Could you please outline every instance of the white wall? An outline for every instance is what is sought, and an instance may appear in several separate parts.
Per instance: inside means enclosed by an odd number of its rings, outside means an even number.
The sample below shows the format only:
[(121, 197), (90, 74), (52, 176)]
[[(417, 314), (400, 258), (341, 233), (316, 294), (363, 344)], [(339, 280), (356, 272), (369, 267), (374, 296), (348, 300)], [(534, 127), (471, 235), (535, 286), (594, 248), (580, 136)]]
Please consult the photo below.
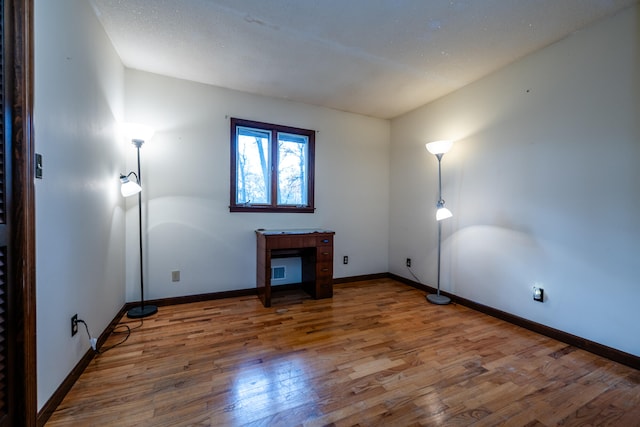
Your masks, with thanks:
[(122, 118), (123, 108), (124, 69), (89, 5), (85, 0), (35, 0), (35, 105), (34, 122), (36, 149), (44, 158), (44, 178), (36, 181), (37, 331), (37, 361), (38, 407), (42, 407), (90, 346), (84, 328), (73, 338), (70, 333), (70, 318), (76, 313), (87, 322), (95, 335), (103, 331), (124, 303), (124, 204), (119, 194), (118, 174), (124, 167), (124, 144), (115, 138), (114, 123)]
[[(334, 278), (388, 271), (389, 142), (391, 125), (388, 121), (208, 86), (128, 69), (125, 73), (125, 113), (127, 121), (147, 123), (157, 129), (156, 135), (141, 148), (142, 165), (145, 272), (145, 296), (149, 299), (253, 288), (256, 280), (255, 228), (297, 228), (320, 227), (336, 231)], [(230, 116), (316, 130), (315, 214), (229, 213)], [(131, 198), (127, 205), (127, 301), (139, 300), (138, 220), (137, 200)], [(135, 147), (129, 146), (127, 160), (130, 171), (136, 168)], [(171, 283), (171, 270), (181, 270), (181, 282)], [(349, 255), (350, 264), (342, 265), (342, 255)]]
[[(424, 142), (440, 139), (458, 140), (443, 160), (443, 196), (455, 216), (443, 223), (443, 288), (459, 296), (640, 356), (640, 310), (636, 309), (640, 296), (640, 166), (640, 13), (637, 5), (519, 61), (455, 93), (392, 121), (391, 175), (390, 272), (412, 278), (403, 263), (406, 256), (414, 259), (414, 271), (425, 283), (436, 284), (436, 223), (434, 219), (437, 179), (437, 160), (424, 149)], [(531, 290), (534, 285), (543, 287), (548, 299), (542, 304), (532, 301)]]

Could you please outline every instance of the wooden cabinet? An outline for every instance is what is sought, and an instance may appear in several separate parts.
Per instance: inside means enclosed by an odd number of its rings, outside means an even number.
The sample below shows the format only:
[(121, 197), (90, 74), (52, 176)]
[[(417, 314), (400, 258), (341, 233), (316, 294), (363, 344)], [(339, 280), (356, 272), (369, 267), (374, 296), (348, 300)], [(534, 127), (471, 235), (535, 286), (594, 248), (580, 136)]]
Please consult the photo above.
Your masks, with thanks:
[(333, 235), (324, 235), (317, 237), (315, 272), (316, 281), (315, 286), (315, 298), (327, 298), (332, 297), (333, 293)]
[(317, 229), (289, 230), (256, 230), (257, 242), (257, 278), (256, 283), (258, 295), (265, 307), (271, 307), (271, 259), (282, 257), (300, 257), (302, 261), (302, 288), (316, 299), (333, 297), (333, 238), (335, 233), (333, 231)]

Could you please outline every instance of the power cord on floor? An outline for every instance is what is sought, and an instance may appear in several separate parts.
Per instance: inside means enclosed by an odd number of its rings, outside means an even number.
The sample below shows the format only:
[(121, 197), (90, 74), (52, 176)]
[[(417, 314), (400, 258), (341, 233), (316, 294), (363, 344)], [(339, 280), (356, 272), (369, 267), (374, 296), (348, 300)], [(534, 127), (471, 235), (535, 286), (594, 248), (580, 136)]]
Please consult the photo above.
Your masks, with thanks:
[[(426, 286), (420, 279), (413, 271), (411, 267), (407, 266), (406, 268), (415, 280), (421, 285)], [(451, 304), (455, 304), (455, 302), (451, 301)]]
[(90, 332), (87, 324), (84, 320), (80, 319), (75, 319), (76, 323), (81, 323), (84, 325), (89, 338), (90, 344), (92, 348), (94, 351), (98, 351), (97, 348), (97, 338), (93, 337)]
[(424, 286), (424, 284), (422, 282), (413, 271), (411, 268), (412, 267), (407, 266), (407, 269), (414, 279), (420, 284)]
[[(132, 329), (126, 324), (119, 324), (114, 327), (112, 334), (126, 334), (124, 338), (119, 342), (108, 347), (102, 348), (97, 352), (101, 354), (106, 352), (126, 342), (130, 335)], [(122, 327), (126, 328), (126, 330), (121, 332), (116, 330), (116, 329), (120, 327)], [(142, 321), (141, 319), (141, 324), (137, 327), (133, 329), (136, 329), (142, 325)]]
[[(76, 322), (84, 325), (89, 338), (90, 344), (93, 350), (97, 353), (102, 354), (122, 344), (127, 341), (131, 333), (131, 331), (140, 328), (143, 324), (143, 319), (140, 319), (140, 324), (134, 327), (130, 327), (126, 324), (119, 324), (114, 327), (112, 334), (126, 334), (124, 338), (119, 342), (111, 346), (99, 349), (97, 347), (97, 339), (92, 336), (89, 330), (87, 323), (81, 319), (77, 319)], [(122, 331), (118, 331), (117, 329), (122, 327), (127, 328)]]

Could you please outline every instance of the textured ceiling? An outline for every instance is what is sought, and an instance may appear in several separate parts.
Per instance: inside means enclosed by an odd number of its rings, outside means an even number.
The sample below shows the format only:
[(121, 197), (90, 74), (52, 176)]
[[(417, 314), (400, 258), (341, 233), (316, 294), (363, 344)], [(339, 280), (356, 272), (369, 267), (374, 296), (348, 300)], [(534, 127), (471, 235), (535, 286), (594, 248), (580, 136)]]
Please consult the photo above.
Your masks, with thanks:
[(519, 58), (548, 45), (597, 20), (613, 14), (638, 0), (280, 0), (90, 0), (97, 15), (126, 67), (213, 85), (383, 118), (392, 118), (453, 91)]

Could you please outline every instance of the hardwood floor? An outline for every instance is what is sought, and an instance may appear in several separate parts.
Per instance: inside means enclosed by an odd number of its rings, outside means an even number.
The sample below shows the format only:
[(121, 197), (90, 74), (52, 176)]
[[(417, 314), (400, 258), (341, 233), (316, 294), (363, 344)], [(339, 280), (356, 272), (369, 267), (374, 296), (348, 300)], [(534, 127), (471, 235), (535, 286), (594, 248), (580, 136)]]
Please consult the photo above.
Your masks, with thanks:
[[(426, 303), (424, 293), (390, 279), (336, 285), (333, 299), (313, 300), (298, 290), (275, 294), (272, 308), (264, 308), (256, 296), (161, 307), (158, 314), (145, 320), (124, 344), (96, 357), (49, 420), (46, 426), (283, 426), (366, 425), (527, 426), (640, 425), (640, 372), (461, 306), (439, 306)], [(116, 334), (107, 340), (106, 347), (123, 339)], [(133, 327), (141, 322), (122, 319)]]

